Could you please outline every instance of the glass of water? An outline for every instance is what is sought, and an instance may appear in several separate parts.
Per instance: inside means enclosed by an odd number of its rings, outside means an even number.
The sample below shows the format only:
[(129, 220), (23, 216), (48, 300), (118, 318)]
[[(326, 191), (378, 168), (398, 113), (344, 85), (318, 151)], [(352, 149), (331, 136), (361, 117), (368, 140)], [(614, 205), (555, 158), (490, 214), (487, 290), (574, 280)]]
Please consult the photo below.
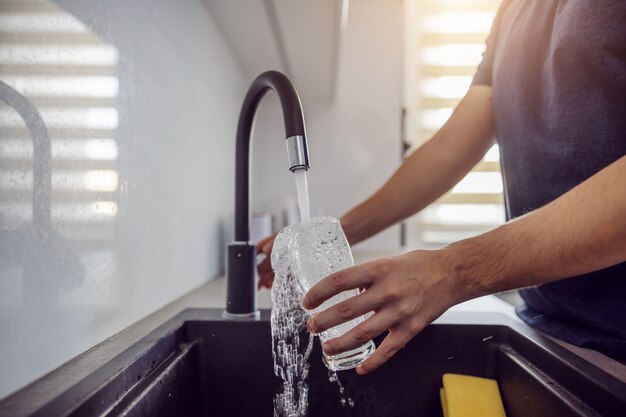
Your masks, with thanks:
[[(278, 235), (274, 243), (272, 251), (272, 266), (276, 275), (281, 275), (281, 279), (292, 279), (301, 297), (322, 278), (354, 265), (352, 254), (345, 235), (338, 220), (331, 217), (315, 217), (310, 221), (285, 227)], [(353, 350), (332, 356), (323, 354), (323, 361), (330, 370), (342, 370), (354, 368), (368, 358), (375, 350), (374, 342), (370, 340), (363, 345)], [(362, 316), (341, 324), (318, 334), (322, 343), (328, 340), (341, 336), (365, 320), (365, 316)], [(309, 311), (313, 315), (358, 294), (359, 289), (352, 289), (336, 295), (317, 308)]]

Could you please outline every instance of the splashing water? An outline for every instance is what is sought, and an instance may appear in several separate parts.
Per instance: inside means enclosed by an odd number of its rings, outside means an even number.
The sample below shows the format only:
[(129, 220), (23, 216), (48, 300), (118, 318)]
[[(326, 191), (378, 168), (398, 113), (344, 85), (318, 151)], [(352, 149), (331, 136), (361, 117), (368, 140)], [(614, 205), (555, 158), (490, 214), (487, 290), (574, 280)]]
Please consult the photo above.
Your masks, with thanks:
[[(272, 288), (271, 294), (273, 306), (271, 316), (272, 345), (275, 375), (283, 380), (282, 391), (274, 395), (274, 417), (306, 417), (308, 405), (308, 388), (307, 381), (309, 366), (308, 361), (313, 345), (314, 337), (307, 333), (305, 329), (309, 315), (300, 305), (301, 294), (298, 290), (289, 260), (290, 255), (293, 249), (293, 236), (288, 233), (281, 233), (277, 240), (285, 239), (285, 244), (276, 245), (272, 255), (272, 264), (275, 274), (275, 279)], [(294, 171), (296, 182), (301, 223), (310, 221), (310, 211), (307, 178), (305, 168)]]
[[(279, 244), (272, 256), (272, 263), (274, 267), (275, 277), (271, 293), (273, 305), (271, 316), (272, 345), (275, 375), (283, 379), (282, 392), (277, 393), (274, 398), (274, 417), (305, 417), (308, 405), (308, 386), (306, 381), (309, 368), (308, 360), (313, 346), (313, 337), (306, 332), (305, 328), (309, 314), (300, 307), (301, 294), (298, 290), (287, 258), (291, 244)], [(290, 237), (281, 233), (281, 239)]]
[(341, 382), (336, 371), (328, 370), (329, 381), (336, 384), (339, 390), (340, 398), (340, 404), (344, 407), (349, 406), (347, 407), (353, 408), (355, 405), (354, 400), (350, 397), (346, 395), (345, 388)]
[(299, 169), (294, 171), (296, 181), (296, 185), (297, 191), (301, 222), (306, 222), (310, 221), (310, 208), (308, 188), (307, 177), (307, 173), (306, 169)]
[[(347, 240), (338, 219), (325, 216), (313, 218), (307, 222), (288, 226), (278, 235), (274, 243), (274, 250), (279, 247), (283, 252), (288, 244), (284, 259), (275, 259), (272, 253), (272, 265), (278, 265), (277, 262), (288, 262), (302, 296), (323, 278), (334, 272), (353, 266), (353, 260)], [(328, 368), (336, 370), (343, 370), (353, 368), (370, 356), (375, 349), (374, 343), (370, 340), (361, 346), (338, 355), (323, 355), (323, 359)], [(318, 335), (323, 342), (343, 335), (360, 324), (366, 319), (363, 315), (326, 330)], [(311, 311), (312, 314), (325, 310), (349, 298), (359, 294), (359, 290), (351, 289), (340, 293), (332, 297), (317, 308)]]
[[(325, 229), (308, 230), (304, 238), (300, 225), (286, 228), (276, 237), (272, 253), (272, 265), (275, 275), (271, 293), (273, 305), (271, 316), (272, 343), (275, 375), (284, 381), (274, 397), (274, 417), (305, 417), (308, 406), (308, 389), (307, 380), (309, 369), (308, 361), (313, 347), (314, 337), (306, 332), (306, 322), (311, 315), (301, 307), (300, 302), (305, 290), (295, 277), (303, 274), (303, 267), (309, 270), (317, 268), (322, 261), (316, 257), (307, 261), (307, 256), (302, 252), (305, 247), (312, 250), (315, 246), (307, 245), (308, 232), (328, 234)], [(354, 407), (354, 401), (346, 393), (335, 371), (329, 371), (329, 380), (337, 385), (340, 395), (340, 404), (344, 407)], [(330, 220), (316, 217), (308, 227), (316, 223), (325, 224)], [(330, 257), (325, 257), (327, 263)], [(327, 331), (329, 337), (334, 337)]]

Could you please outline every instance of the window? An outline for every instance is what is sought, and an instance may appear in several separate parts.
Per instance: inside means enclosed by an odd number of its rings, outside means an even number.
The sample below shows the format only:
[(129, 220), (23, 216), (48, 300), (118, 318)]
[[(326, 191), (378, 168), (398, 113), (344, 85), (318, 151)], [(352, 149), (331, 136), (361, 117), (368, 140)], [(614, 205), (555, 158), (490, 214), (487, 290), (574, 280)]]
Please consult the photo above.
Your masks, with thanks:
[[(414, 149), (429, 139), (449, 118), (454, 108), (467, 91), (479, 63), (491, 25), (501, 1), (497, 0), (406, 0), (405, 5), (405, 105), (406, 109), (405, 128), (405, 141)], [(504, 212), (498, 148), (495, 144), (476, 167), (448, 193), (422, 212), (407, 221), (407, 243), (412, 246), (421, 245), (440, 245), (482, 233), (503, 223)]]

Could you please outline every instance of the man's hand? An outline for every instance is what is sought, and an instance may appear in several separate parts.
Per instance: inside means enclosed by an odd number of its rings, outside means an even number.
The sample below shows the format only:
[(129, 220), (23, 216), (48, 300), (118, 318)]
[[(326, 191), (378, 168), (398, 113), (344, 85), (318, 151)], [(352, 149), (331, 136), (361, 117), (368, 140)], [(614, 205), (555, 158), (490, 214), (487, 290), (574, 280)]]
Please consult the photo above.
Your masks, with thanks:
[(274, 274), (271, 265), (271, 253), (274, 241), (278, 233), (274, 233), (274, 234), (258, 242), (256, 249), (257, 254), (263, 254), (267, 257), (258, 265), (258, 272), (259, 276), (258, 289), (265, 288), (270, 289), (274, 280)]
[(376, 369), (386, 362), (413, 337), (450, 307), (463, 299), (462, 289), (447, 270), (449, 264), (446, 260), (444, 250), (436, 251), (415, 251), (396, 257), (383, 259), (346, 269), (330, 275), (319, 282), (308, 291), (303, 300), (303, 308), (313, 309), (340, 292), (357, 288), (365, 288), (360, 294), (317, 314), (308, 321), (308, 330), (313, 333), (318, 333), (373, 311), (373, 315), (362, 323), (342, 336), (328, 341), (321, 346), (326, 354), (335, 355), (358, 347), (387, 330), (389, 334), (370, 358), (357, 367), (356, 372), (363, 375)]

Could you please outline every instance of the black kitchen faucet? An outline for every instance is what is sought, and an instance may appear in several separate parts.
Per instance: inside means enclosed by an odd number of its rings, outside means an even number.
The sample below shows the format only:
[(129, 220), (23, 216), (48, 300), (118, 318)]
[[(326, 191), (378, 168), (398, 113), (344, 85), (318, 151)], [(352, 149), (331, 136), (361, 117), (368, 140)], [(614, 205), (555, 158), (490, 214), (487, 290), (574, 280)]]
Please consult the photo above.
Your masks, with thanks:
[(250, 145), (253, 122), (260, 102), (267, 92), (272, 90), (278, 95), (282, 108), (289, 165), (289, 169), (293, 172), (301, 169), (308, 170), (310, 166), (302, 106), (296, 89), (285, 75), (276, 71), (269, 71), (261, 74), (254, 80), (247, 93), (241, 111), (238, 124), (236, 144), (235, 191), (235, 226), (234, 241), (227, 246), (227, 297), (224, 317), (236, 319), (258, 317), (258, 311), (256, 307), (256, 284), (255, 280), (256, 260), (255, 246), (250, 240), (250, 206), (249, 202), (250, 190), (249, 182), (250, 176)]

